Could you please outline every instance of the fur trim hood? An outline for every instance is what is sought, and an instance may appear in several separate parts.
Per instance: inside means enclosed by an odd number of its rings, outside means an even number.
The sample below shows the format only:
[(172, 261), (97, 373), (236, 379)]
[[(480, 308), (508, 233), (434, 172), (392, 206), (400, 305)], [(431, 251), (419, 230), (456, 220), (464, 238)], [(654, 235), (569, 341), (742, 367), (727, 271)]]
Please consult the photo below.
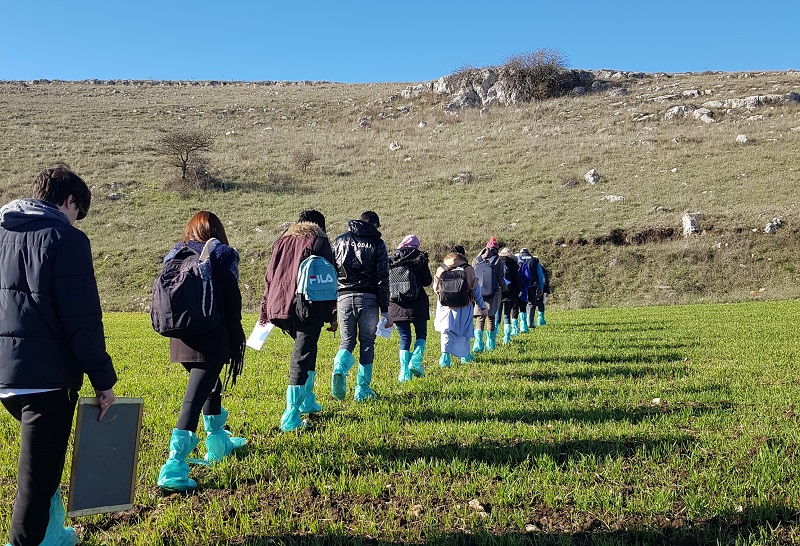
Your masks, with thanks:
[(312, 222), (303, 221), (305, 222), (297, 222), (289, 226), (284, 233), (285, 236), (305, 237), (307, 236), (328, 238), (325, 232), (319, 225)]

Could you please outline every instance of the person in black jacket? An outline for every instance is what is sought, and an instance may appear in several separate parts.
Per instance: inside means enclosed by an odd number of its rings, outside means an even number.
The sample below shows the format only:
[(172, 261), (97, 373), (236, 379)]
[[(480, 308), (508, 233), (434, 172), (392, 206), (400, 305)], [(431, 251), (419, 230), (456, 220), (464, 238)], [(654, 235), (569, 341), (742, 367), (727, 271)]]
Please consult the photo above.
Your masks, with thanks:
[(101, 420), (115, 397), (112, 388), (118, 379), (106, 349), (102, 317), (89, 240), (86, 235), (72, 225), (85, 217), (91, 203), (91, 193), (85, 182), (65, 164), (57, 164), (38, 174), (33, 185), (33, 198), (13, 201), (0, 208), (0, 307), (3, 311), (0, 323), (0, 402), (22, 426), (17, 481), (18, 486), (11, 519), (9, 542), (15, 546), (47, 544), (76, 545), (77, 538), (72, 527), (63, 528), (65, 514), (60, 492), (60, 484), (75, 409), (84, 374), (88, 376), (98, 398)]
[(356, 401), (368, 400), (376, 396), (371, 388), (376, 330), (380, 314), (386, 317), (385, 327), (392, 326), (392, 319), (387, 316), (389, 301), (388, 251), (379, 231), (380, 223), (378, 215), (371, 210), (361, 214), (360, 220), (349, 220), (347, 232), (337, 237), (332, 243), (338, 276), (338, 291), (337, 310), (341, 340), (339, 350), (335, 357), (331, 383), (332, 396), (340, 401), (346, 397), (346, 375), (355, 363), (353, 352), (358, 341), (360, 354), (356, 387), (354, 397)]
[(189, 375), (180, 413), (170, 438), (169, 455), (159, 474), (157, 484), (163, 489), (170, 491), (193, 490), (197, 484), (189, 476), (189, 469), (186, 459), (199, 442), (196, 431), (201, 413), (206, 434), (206, 461), (213, 462), (221, 460), (246, 443), (244, 438), (230, 437), (225, 427), (229, 413), (221, 404), (223, 385), (220, 376), (225, 364), (229, 362), (228, 375), (234, 382), (242, 364), (246, 338), (241, 323), (241, 295), (239, 287), (239, 253), (229, 245), (223, 224), (214, 213), (201, 211), (194, 215), (185, 228), (182, 239), (164, 258), (165, 264), (183, 247), (187, 246), (201, 255), (201, 269), (206, 262), (210, 267), (213, 305), (222, 305), (222, 321), (214, 330), (200, 336), (179, 338), (170, 337), (170, 361), (181, 363)]
[(509, 289), (502, 295), (503, 344), (510, 343), (512, 335), (516, 335), (513, 328), (512, 316), (515, 310), (518, 312), (519, 306), (519, 295), (520, 291), (518, 263), (513, 253), (508, 247), (504, 247), (499, 251), (500, 260), (503, 265), (505, 283)]
[[(399, 352), (400, 368), (398, 381), (404, 382), (424, 375), (423, 358), (426, 347), (427, 323), (430, 318), (430, 303), (425, 288), (433, 283), (429, 267), (428, 253), (419, 249), (420, 243), (416, 235), (410, 234), (403, 239), (397, 249), (389, 258), (390, 300), (388, 312), (400, 335), (400, 348)], [(416, 336), (413, 353), (410, 351), (412, 337), (411, 328), (413, 324)]]

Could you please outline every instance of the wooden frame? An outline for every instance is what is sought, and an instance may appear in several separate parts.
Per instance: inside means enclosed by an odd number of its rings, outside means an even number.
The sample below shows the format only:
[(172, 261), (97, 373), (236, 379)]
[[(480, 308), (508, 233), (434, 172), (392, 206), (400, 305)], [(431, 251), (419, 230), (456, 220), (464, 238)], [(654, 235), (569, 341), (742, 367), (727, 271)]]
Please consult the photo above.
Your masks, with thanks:
[(126, 510), (133, 507), (143, 410), (143, 398), (118, 398), (109, 408), (102, 421), (97, 421), (100, 409), (96, 398), (79, 398), (74, 441), (67, 513), (69, 517), (81, 516)]

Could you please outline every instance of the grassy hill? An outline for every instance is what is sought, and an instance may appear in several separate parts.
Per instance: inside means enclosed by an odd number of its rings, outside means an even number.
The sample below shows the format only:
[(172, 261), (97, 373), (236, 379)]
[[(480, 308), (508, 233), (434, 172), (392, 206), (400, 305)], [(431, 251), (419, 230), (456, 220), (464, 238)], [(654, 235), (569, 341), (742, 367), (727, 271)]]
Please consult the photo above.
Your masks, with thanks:
[[(269, 249), (284, 222), (295, 220), (299, 211), (312, 206), (325, 212), (331, 237), (345, 230), (347, 221), (367, 208), (379, 212), (387, 245), (393, 248), (406, 233), (416, 233), (437, 261), (451, 244), (462, 243), (474, 255), (492, 235), (516, 250), (526, 245), (553, 270), (553, 305), (564, 308), (800, 297), (796, 251), (800, 237), (799, 197), (800, 104), (714, 109), (714, 124), (690, 117), (665, 121), (664, 112), (673, 106), (800, 91), (800, 72), (657, 74), (612, 81), (612, 90), (533, 103), (449, 112), (442, 108), (447, 98), (430, 94), (407, 99), (400, 95), (406, 84), (341, 84), (322, 82), (0, 82), (0, 201), (26, 196), (34, 173), (56, 160), (66, 161), (92, 185), (94, 198), (90, 216), (79, 225), (91, 238), (105, 310), (144, 310), (160, 261), (194, 211), (207, 208), (222, 217), (232, 243), (242, 254), (243, 296), (250, 311), (258, 304)], [(180, 194), (164, 188), (177, 171), (155, 146), (160, 132), (184, 128), (208, 130), (216, 140), (208, 159), (226, 190)], [(699, 212), (700, 235), (683, 238), (680, 218), (686, 212)], [(294, 154), (310, 150), (317, 158), (304, 173), (294, 165)], [(783, 227), (775, 234), (763, 234), (764, 225), (779, 217)], [(582, 176), (592, 168), (602, 176), (596, 186), (585, 183)], [(736, 142), (737, 135), (747, 135), (747, 143)], [(401, 149), (389, 150), (395, 140)]]

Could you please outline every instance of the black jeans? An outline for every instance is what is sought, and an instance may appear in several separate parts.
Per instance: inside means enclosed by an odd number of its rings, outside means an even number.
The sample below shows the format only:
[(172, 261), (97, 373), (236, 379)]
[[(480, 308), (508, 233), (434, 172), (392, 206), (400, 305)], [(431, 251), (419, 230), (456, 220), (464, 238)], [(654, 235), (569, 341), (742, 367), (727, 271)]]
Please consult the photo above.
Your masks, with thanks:
[(223, 386), (219, 376), (225, 364), (201, 363), (181, 363), (189, 373), (189, 379), (182, 404), (181, 412), (176, 425), (177, 429), (196, 432), (201, 411), (206, 415), (219, 415), (221, 411), (221, 399)]
[(289, 377), (289, 385), (305, 385), (308, 377), (308, 371), (316, 371), (316, 364), (318, 343), (324, 323), (320, 322), (302, 322), (295, 320), (291, 334), (294, 339), (294, 344), (290, 362)]
[(19, 395), (1, 399), (3, 405), (21, 425), (21, 443), (17, 475), (18, 487), (13, 509), (9, 538), (9, 542), (14, 546), (37, 546), (43, 541), (48, 523), (51, 500), (60, 485), (73, 418), (78, 398), (78, 390), (64, 388), (54, 391), (24, 395)]

